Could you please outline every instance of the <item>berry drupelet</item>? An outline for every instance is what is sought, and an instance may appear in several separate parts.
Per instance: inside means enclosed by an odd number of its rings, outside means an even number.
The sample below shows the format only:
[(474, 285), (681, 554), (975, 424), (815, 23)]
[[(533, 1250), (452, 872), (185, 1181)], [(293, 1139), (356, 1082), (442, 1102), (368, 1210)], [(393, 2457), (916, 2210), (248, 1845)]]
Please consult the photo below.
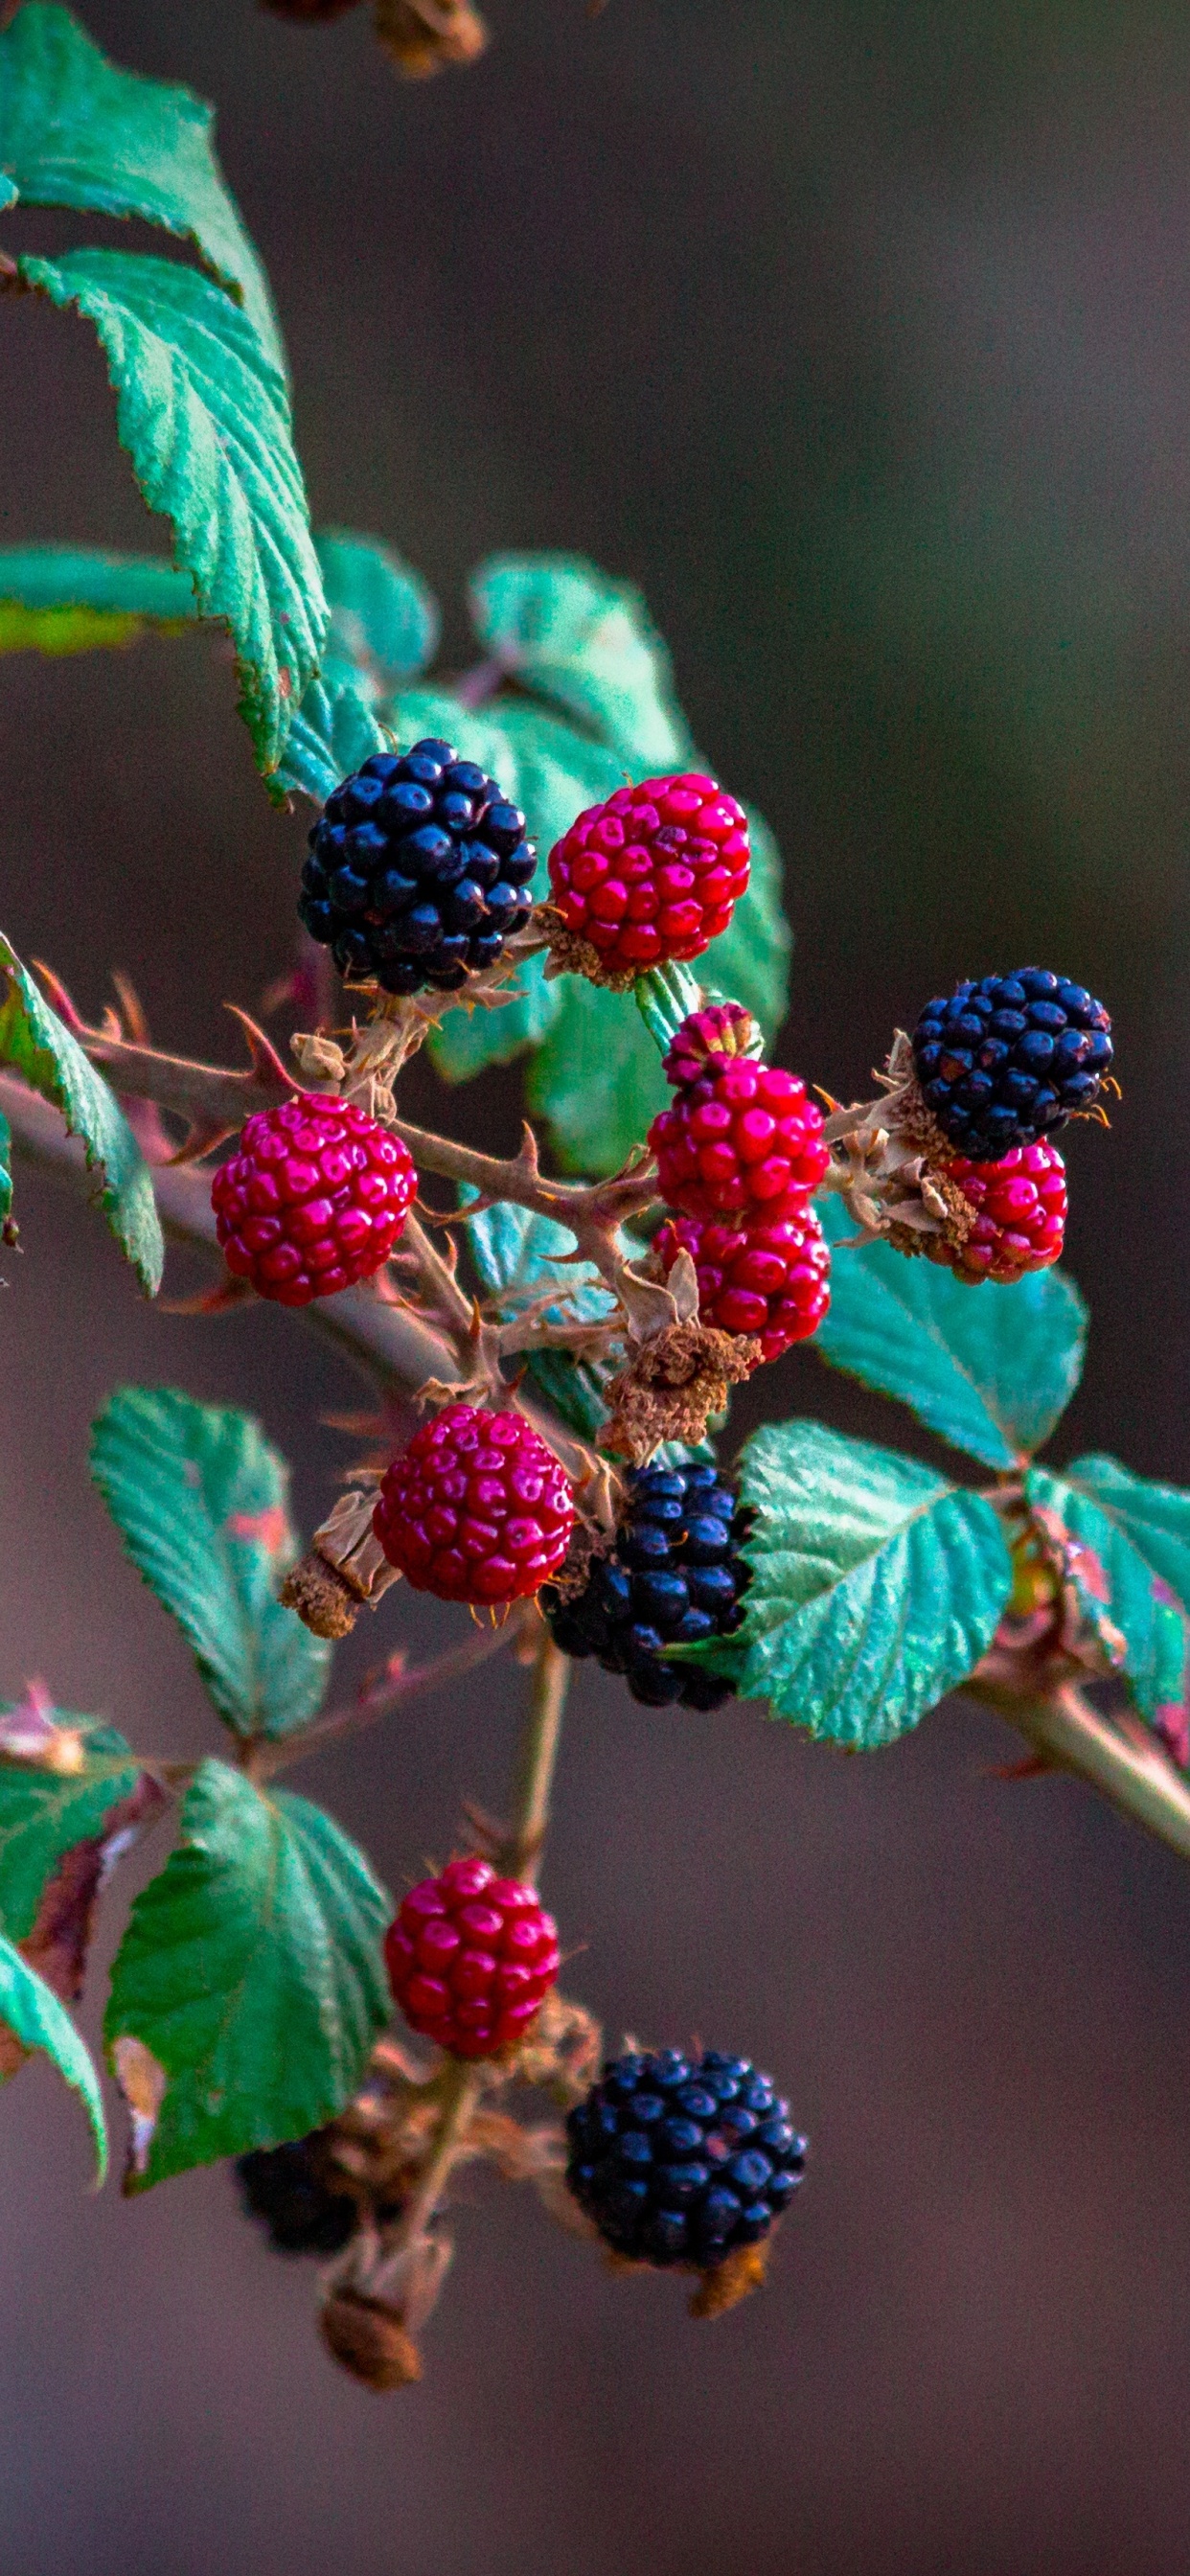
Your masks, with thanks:
[(1110, 1014), (1086, 990), (1046, 969), (1026, 968), (1006, 977), (989, 976), (960, 984), (952, 997), (929, 1002), (911, 1038), (915, 1072), (924, 1102), (944, 1135), (974, 1161), (998, 1162), (1015, 1146), (1027, 1145), (1093, 1105), (1113, 1060)]
[(465, 2060), (489, 2056), (522, 2040), (554, 1982), (561, 1962), (555, 1923), (541, 1906), (534, 1889), (516, 1880), (501, 1877), (482, 1856), (454, 1860), (436, 1877), (419, 1882), (405, 1897), (385, 1939), (385, 1957), (394, 1996), (412, 2029)]
[(261, 1297), (299, 1307), (371, 1277), (386, 1261), (402, 1230), (417, 1187), (416, 1170), (405, 1144), (356, 1105), (333, 1096), (305, 1093), (247, 1118), (235, 1153), (214, 1171), (211, 1192), (217, 1237), (230, 1272), (248, 1279)]
[(760, 2243), (803, 2180), (808, 2142), (789, 2125), (789, 2106), (750, 2061), (711, 2050), (694, 2059), (672, 2049), (654, 2053), (629, 2053), (605, 2063), (601, 2079), (568, 2117), (568, 2187), (618, 2255), (662, 2267), (678, 2264), (702, 2270), (714, 2268), (739, 2247)]
[(251, 2151), (236, 2160), (235, 2172), (247, 2213), (262, 2223), (275, 2250), (283, 2253), (328, 2256), (341, 2250), (355, 2231), (359, 2216), (355, 2199), (344, 2187), (334, 2188), (325, 2175), (320, 2150), (324, 2132), (315, 2132), (306, 2137), (274, 2148)]
[(718, 1707), (734, 1694), (729, 1681), (700, 1667), (663, 1661), (662, 1648), (730, 1634), (742, 1620), (741, 1597), (751, 1576), (738, 1548), (748, 1526), (730, 1486), (710, 1464), (628, 1470), (625, 1507), (613, 1555), (594, 1560), (583, 1592), (567, 1600), (548, 1588), (541, 1601), (557, 1645), (577, 1660), (594, 1654), (605, 1670), (624, 1675), (633, 1698), (647, 1706), (677, 1704), (705, 1711)]
[(690, 1252), (697, 1273), (700, 1320), (714, 1329), (759, 1340), (764, 1361), (771, 1361), (796, 1342), (813, 1336), (827, 1311), (830, 1299), (830, 1251), (812, 1206), (806, 1205), (799, 1213), (765, 1222), (681, 1216), (667, 1220), (657, 1235), (657, 1251), (667, 1276), (682, 1249)]
[(510, 1411), (485, 1411), (462, 1403), (449, 1406), (419, 1428), (385, 1475), (373, 1518), (374, 1532), (389, 1562), (418, 1589), (477, 1606), (505, 1602), (534, 1593), (564, 1558), (576, 1518), (571, 1484), (559, 1460), (522, 1416)]
[(668, 1205), (691, 1215), (769, 1219), (800, 1211), (829, 1166), (829, 1150), (822, 1138), (823, 1116), (799, 1076), (759, 1063), (760, 1036), (752, 1017), (736, 1003), (699, 1009), (683, 1022), (664, 1061), (664, 1071), (676, 1094), (673, 1104), (654, 1118), (647, 1141), (657, 1160), (660, 1192)]
[(696, 957), (727, 928), (735, 904), (748, 886), (750, 860), (747, 824), (743, 810), (707, 776), (692, 773), (651, 779), (617, 790), (608, 800), (583, 812), (550, 853), (549, 868), (554, 908), (568, 931), (597, 953), (589, 962), (604, 980), (629, 982), (654, 966)]
[(974, 1284), (987, 1278), (1008, 1285), (1057, 1261), (1062, 1254), (1067, 1207), (1065, 1168), (1057, 1148), (1044, 1139), (1012, 1150), (997, 1163), (978, 1163), (959, 1156), (940, 1167), (946, 1178), (956, 1185), (972, 1212), (972, 1223), (962, 1242), (951, 1240), (950, 1231), (922, 1238), (929, 1257), (950, 1267), (958, 1277)]
[(478, 765), (461, 759), (446, 740), (425, 738), (404, 755), (376, 753), (334, 791), (310, 836), (310, 853), (302, 872), (301, 917), (313, 939), (331, 947), (336, 966), (351, 981), (374, 980), (390, 995), (410, 995), (424, 988), (458, 990), (472, 972), (495, 965), (507, 935), (525, 925), (533, 906), (530, 888), (536, 865), (535, 849), (525, 838), (525, 816)]

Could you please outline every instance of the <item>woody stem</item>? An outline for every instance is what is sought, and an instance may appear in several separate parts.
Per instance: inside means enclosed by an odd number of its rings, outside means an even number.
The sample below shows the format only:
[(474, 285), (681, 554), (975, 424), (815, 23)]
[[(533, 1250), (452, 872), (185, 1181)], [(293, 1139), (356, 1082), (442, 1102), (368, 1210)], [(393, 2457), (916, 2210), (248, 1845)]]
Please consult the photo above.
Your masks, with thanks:
[(1123, 1813), (1144, 1826), (1181, 1855), (1190, 1859), (1190, 1787), (1154, 1740), (1127, 1737), (1092, 1707), (1076, 1685), (1068, 1682), (1033, 1698), (1022, 1698), (986, 1685), (977, 1685), (973, 1694), (991, 1705), (1019, 1731), (1047, 1763), (1088, 1780)]

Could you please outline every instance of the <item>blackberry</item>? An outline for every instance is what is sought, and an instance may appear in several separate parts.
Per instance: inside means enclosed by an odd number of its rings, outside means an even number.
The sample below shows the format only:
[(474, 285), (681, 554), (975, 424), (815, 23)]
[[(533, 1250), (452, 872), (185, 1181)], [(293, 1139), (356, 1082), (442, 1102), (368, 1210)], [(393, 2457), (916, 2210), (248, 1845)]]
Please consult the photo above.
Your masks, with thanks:
[(595, 1654), (604, 1670), (624, 1675), (633, 1698), (646, 1705), (679, 1704), (708, 1712), (734, 1695), (730, 1681), (697, 1666), (666, 1663), (662, 1647), (731, 1633), (743, 1620), (740, 1598), (751, 1576), (737, 1550), (751, 1516), (738, 1510), (732, 1488), (711, 1464), (629, 1470), (626, 1480), (627, 1503), (613, 1555), (593, 1562), (584, 1592), (565, 1601), (549, 1586), (540, 1599), (557, 1645), (576, 1660)]
[(974, 1161), (998, 1161), (1016, 1146), (1029, 1144), (1093, 1104), (1113, 1061), (1110, 1014), (1086, 990), (1047, 970), (1027, 967), (1007, 977), (988, 976), (959, 984), (952, 998), (932, 1000), (921, 1015), (912, 1038), (915, 1071), (924, 1101), (944, 1135)]
[(426, 737), (405, 754), (376, 753), (334, 791), (310, 836), (310, 854), (303, 868), (299, 913), (313, 939), (330, 947), (341, 974), (350, 981), (375, 980), (390, 995), (411, 995), (424, 987), (456, 991), (472, 973), (495, 964), (507, 935), (523, 926), (531, 913), (536, 850), (525, 838), (525, 816), (479, 766), (461, 759), (447, 741)]
[(788, 2105), (750, 2061), (711, 2050), (692, 2058), (672, 2049), (650, 2054), (630, 2053), (605, 2063), (601, 2079), (567, 2118), (569, 2149), (566, 2183), (608, 2244), (621, 2256), (663, 2267), (679, 2264), (702, 2270), (714, 2268), (736, 2248), (760, 2242), (787, 2206), (803, 2179), (808, 2142), (790, 2126)]
[(324, 2176), (320, 2151), (323, 2133), (316, 2131), (307, 2137), (274, 2148), (248, 2152), (236, 2161), (235, 2172), (247, 2213), (262, 2222), (275, 2250), (285, 2253), (329, 2256), (344, 2248), (358, 2224), (355, 2198), (344, 2188), (335, 2189)]

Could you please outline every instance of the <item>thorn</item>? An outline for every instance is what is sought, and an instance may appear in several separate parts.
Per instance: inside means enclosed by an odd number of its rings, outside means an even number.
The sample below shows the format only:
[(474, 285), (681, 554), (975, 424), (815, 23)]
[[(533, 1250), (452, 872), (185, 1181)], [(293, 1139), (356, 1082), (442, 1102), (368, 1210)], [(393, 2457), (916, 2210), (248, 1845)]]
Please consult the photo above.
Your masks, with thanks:
[(239, 1021), (245, 1036), (254, 1070), (261, 1081), (269, 1086), (280, 1088), (288, 1095), (295, 1087), (294, 1081), (271, 1041), (251, 1017), (238, 1006), (229, 1002), (223, 1006)]
[(175, 1149), (171, 1148), (164, 1159), (174, 1166), (184, 1166), (197, 1162), (237, 1131), (224, 1121), (196, 1119), (191, 1125), (183, 1143)]
[(151, 1043), (148, 1024), (139, 996), (129, 977), (121, 970), (112, 968), (112, 981), (115, 988), (123, 1017), (124, 1030), (132, 1044), (148, 1047)]
[(1001, 1765), (990, 1766), (984, 1777), (1004, 1783), (1011, 1783), (1033, 1779), (1052, 1774), (1057, 1767), (1046, 1757), (1036, 1752), (1025, 1755), (1018, 1761)]
[(536, 1179), (540, 1170), (538, 1145), (533, 1129), (526, 1121), (522, 1124), (522, 1142), (516, 1158), (517, 1166), (524, 1169), (530, 1177)]
[(185, 1299), (158, 1299), (159, 1310), (177, 1316), (208, 1317), (228, 1312), (254, 1296), (254, 1291), (246, 1279), (233, 1277), (229, 1272), (216, 1287)]
[(46, 990), (47, 997), (57, 1014), (75, 1035), (81, 1035), (87, 1026), (65, 985), (53, 970), (37, 958), (30, 962)]

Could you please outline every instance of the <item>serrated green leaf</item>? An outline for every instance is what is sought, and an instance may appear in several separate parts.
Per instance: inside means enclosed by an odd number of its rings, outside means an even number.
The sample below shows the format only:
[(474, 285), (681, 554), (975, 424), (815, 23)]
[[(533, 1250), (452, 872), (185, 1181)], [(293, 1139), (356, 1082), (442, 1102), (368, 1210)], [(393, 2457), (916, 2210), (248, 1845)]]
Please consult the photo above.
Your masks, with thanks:
[(617, 754), (622, 772), (625, 765), (641, 774), (686, 768), (694, 764), (693, 743), (676, 697), (669, 654), (637, 590), (609, 578), (587, 560), (549, 554), (508, 555), (490, 558), (471, 579), (470, 600), (476, 634), (505, 672), (566, 711)]
[(235, 642), (243, 712), (263, 771), (275, 770), (292, 716), (317, 668), (328, 616), (310, 532), (302, 477), (292, 444), (285, 379), (265, 350), (250, 319), (223, 292), (194, 270), (150, 256), (93, 248), (52, 260), (23, 256), (20, 276), (62, 310), (72, 306), (95, 326), (117, 397), (117, 427), (147, 504), (170, 519), (178, 564), (191, 576), (201, 614), (225, 622)]
[[(528, 1091), (531, 1108), (549, 1121), (558, 1157), (565, 1168), (601, 1175), (619, 1169), (669, 1096), (655, 1045), (629, 995), (609, 992), (576, 975), (566, 975), (546, 989), (558, 996), (552, 1021), (530, 1069)], [(790, 936), (780, 911), (780, 869), (774, 843), (758, 817), (749, 815), (754, 859), (750, 883), (727, 931), (692, 966), (701, 987), (733, 997), (754, 1013), (766, 1035), (771, 1035), (785, 1014)]]
[(1035, 1467), (1026, 1478), (1026, 1497), (1048, 1539), (1072, 1542), (1073, 1557), (1067, 1568), (1090, 1615), (1105, 1611), (1125, 1642), (1127, 1673), (1139, 1707), (1151, 1719), (1168, 1700), (1172, 1636), (1163, 1613), (1172, 1601), (1183, 1617), (1190, 1615), (1190, 1492), (1137, 1477), (1110, 1456), (1090, 1455), (1077, 1459), (1061, 1476)]
[(280, 1738), (311, 1721), (321, 1703), (331, 1651), (275, 1595), (298, 1550), (288, 1516), (288, 1468), (253, 1418), (235, 1409), (203, 1406), (174, 1389), (125, 1388), (111, 1398), (92, 1428), (92, 1474), (142, 1577), (182, 1628), (217, 1712), (239, 1736)]
[[(558, 1272), (555, 1265), (575, 1246), (570, 1231), (521, 1206), (502, 1201), (467, 1220), (470, 1247), (481, 1284), (489, 1297), (502, 1299), (501, 1314), (511, 1313), (522, 1298), (543, 1293), (556, 1277), (559, 1290), (567, 1290), (567, 1304), (544, 1310), (548, 1321), (593, 1320), (610, 1314), (614, 1303), (592, 1263), (573, 1264)], [(526, 1373), (565, 1423), (590, 1439), (608, 1416), (604, 1388), (613, 1371), (612, 1364), (574, 1358), (564, 1350), (544, 1350), (529, 1353)]]
[(697, 1658), (732, 1674), (742, 1695), (767, 1699), (774, 1712), (806, 1726), (813, 1734), (856, 1747), (880, 1746), (904, 1732), (970, 1673), (990, 1642), (1012, 1587), (1011, 1561), (998, 1515), (989, 1503), (906, 1457), (842, 1437), (812, 1422), (796, 1421), (759, 1430), (744, 1447), (739, 1498), (757, 1517), (743, 1550), (753, 1570), (741, 1630), (716, 1651), (692, 1649)]
[(427, 667), (437, 647), (441, 624), (436, 601), (422, 578), (379, 538), (342, 530), (317, 531), (314, 539), (331, 616), (327, 655), (338, 657), (352, 669), (360, 696), (371, 706), (379, 703), (416, 678)]
[(25, 2050), (40, 2050), (47, 2054), (67, 2083), (81, 2095), (90, 2122), (96, 2150), (98, 2184), (102, 2182), (107, 2172), (107, 2135), (99, 2082), (94, 2063), (75, 2025), (62, 2003), (6, 1936), (0, 1932), (0, 2018)]
[(163, 559), (43, 544), (0, 549), (0, 651), (36, 650), (53, 656), (130, 643), (151, 625), (169, 633), (194, 622), (198, 613), (192, 582)]
[(345, 777), (359, 768), (372, 753), (386, 747), (386, 737), (370, 708), (363, 702), (353, 679), (338, 662), (329, 662), (325, 672), (311, 682), (290, 726), (275, 775), (278, 785), (288, 792), (303, 793), (322, 805)]
[(267, 280), (221, 172), (213, 146), (214, 111), (191, 91), (113, 66), (67, 9), (28, 0), (0, 35), (0, 164), (24, 202), (142, 219), (194, 244), (206, 268), (242, 305), (273, 364), (284, 372), (284, 355)]
[(947, 1269), (922, 1257), (908, 1258), (884, 1243), (847, 1246), (854, 1226), (839, 1201), (828, 1201), (822, 1218), (833, 1247), (830, 1309), (813, 1342), (821, 1357), (880, 1392), (902, 1400), (937, 1436), (994, 1469), (1010, 1470), (1047, 1439), (1076, 1389), (1082, 1372), (1088, 1319), (1084, 1303), (1072, 1280), (1051, 1268), (1010, 1285), (962, 1283)]
[[(33, 1929), (45, 1883), (63, 1856), (83, 1840), (100, 1835), (112, 1810), (135, 1795), (142, 1770), (120, 1732), (92, 1719), (55, 1710), (53, 1717), (57, 1727), (78, 1733), (84, 1756), (79, 1770), (58, 1771), (38, 1761), (0, 1759), (0, 1925), (14, 1942), (25, 1940)], [(0, 1726), (11, 1709), (0, 1706)]]
[(358, 1848), (323, 1811), (289, 1792), (263, 1795), (239, 1772), (210, 1759), (202, 1764), (182, 1806), (181, 1841), (161, 1874), (137, 1897), (113, 1971), (104, 2038), (119, 2069), (121, 2040), (139, 2042), (165, 2076), (164, 2092), (140, 2178), (146, 2185), (199, 2164), (305, 2135), (340, 2111), (361, 2080), (373, 2040), (391, 2012), (380, 1947), (393, 1906)]
[(115, 1238), (135, 1268), (147, 1295), (157, 1294), (164, 1264), (164, 1245), (149, 1169), (114, 1095), (90, 1063), (77, 1041), (42, 997), (5, 937), (0, 933), (0, 992), (7, 991), (0, 1008), (0, 1063), (8, 1063), (33, 1087), (60, 1110), (69, 1132), (82, 1140), (89, 1169), (97, 1175), (95, 1198)]

